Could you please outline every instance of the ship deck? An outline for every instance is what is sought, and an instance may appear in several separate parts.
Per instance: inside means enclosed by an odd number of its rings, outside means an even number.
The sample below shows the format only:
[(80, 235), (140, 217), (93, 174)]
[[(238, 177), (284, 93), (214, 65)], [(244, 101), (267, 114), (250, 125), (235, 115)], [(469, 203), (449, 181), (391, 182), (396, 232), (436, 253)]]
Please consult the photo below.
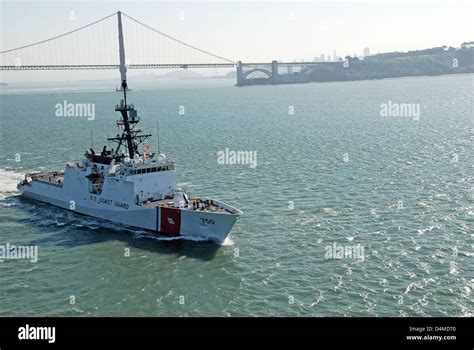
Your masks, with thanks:
[[(216, 205), (214, 201), (210, 200), (207, 202), (198, 197), (195, 197), (190, 200), (189, 204), (180, 209), (192, 211), (212, 212), (226, 214), (232, 214), (227, 210), (217, 205)], [(169, 208), (176, 208), (176, 202), (172, 200), (163, 199), (163, 200), (152, 201), (145, 204), (146, 206), (150, 208), (158, 206)]]
[[(205, 200), (199, 197), (194, 197), (189, 200), (187, 205), (179, 209), (183, 210), (227, 214), (236, 214), (235, 210), (220, 202), (212, 200)], [(26, 177), (30, 177), (34, 181), (42, 182), (54, 186), (62, 187), (64, 183), (64, 172), (52, 171), (51, 172), (33, 173), (27, 174)], [(145, 207), (152, 208), (158, 206), (168, 208), (173, 208), (178, 209), (174, 200), (170, 199), (164, 199), (160, 200), (149, 201), (143, 204)]]
[(52, 172), (40, 173), (34, 173), (26, 175), (31, 178), (33, 181), (37, 181), (46, 183), (48, 184), (57, 186), (62, 187), (62, 186), (64, 182), (64, 172), (53, 171)]

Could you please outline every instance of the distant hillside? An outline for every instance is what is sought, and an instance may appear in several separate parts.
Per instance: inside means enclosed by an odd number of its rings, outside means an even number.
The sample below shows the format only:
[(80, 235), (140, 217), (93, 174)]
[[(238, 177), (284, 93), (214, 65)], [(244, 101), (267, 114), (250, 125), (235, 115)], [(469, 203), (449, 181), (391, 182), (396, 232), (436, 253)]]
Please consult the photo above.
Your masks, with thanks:
[(307, 81), (315, 81), (319, 82), (330, 81), (341, 81), (371, 79), (378, 79), (398, 77), (452, 74), (467, 73), (474, 73), (474, 47), (467, 47), (458, 49), (443, 47), (437, 47), (429, 49), (416, 51), (402, 52), (394, 52), (379, 54), (366, 57), (363, 61), (357, 58), (345, 57), (348, 62), (345, 67), (342, 61), (338, 64), (317, 66), (309, 68), (302, 72)]

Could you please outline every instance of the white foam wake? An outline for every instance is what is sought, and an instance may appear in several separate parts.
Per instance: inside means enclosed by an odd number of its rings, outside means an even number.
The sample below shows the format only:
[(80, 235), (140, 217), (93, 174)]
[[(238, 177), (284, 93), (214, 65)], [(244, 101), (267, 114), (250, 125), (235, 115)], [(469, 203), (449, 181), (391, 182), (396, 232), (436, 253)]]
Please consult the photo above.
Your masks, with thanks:
[[(198, 242), (207, 241), (213, 241), (209, 237), (195, 236), (163, 236), (151, 233), (147, 231), (135, 231), (134, 237), (137, 238), (141, 238), (152, 239), (160, 241), (173, 241), (177, 240), (194, 241)], [(224, 245), (232, 245), (233, 243), (232, 241), (228, 242), (227, 239), (222, 243), (219, 244)]]
[(16, 187), (19, 182), (24, 178), (24, 174), (10, 170), (0, 169), (0, 200), (4, 200), (6, 197), (19, 193)]

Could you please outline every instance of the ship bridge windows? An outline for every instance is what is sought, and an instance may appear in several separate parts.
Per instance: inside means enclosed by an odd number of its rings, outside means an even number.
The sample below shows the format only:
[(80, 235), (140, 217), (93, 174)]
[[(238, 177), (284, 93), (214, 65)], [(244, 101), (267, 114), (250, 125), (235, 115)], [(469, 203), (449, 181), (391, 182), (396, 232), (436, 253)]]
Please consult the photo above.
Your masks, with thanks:
[(142, 168), (138, 169), (130, 170), (130, 174), (135, 175), (150, 173), (165, 171), (172, 170), (172, 167), (168, 165), (164, 166), (154, 167)]

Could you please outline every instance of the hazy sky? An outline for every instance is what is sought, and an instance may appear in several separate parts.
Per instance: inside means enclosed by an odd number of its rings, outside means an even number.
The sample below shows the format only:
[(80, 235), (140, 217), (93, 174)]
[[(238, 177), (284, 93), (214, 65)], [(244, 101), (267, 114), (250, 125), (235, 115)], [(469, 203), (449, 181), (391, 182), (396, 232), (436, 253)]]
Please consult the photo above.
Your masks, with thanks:
[[(296, 3), (272, 1), (217, 2), (201, 1), (182, 2), (142, 1), (12, 1), (0, 0), (0, 51), (42, 40), (82, 26), (114, 12), (120, 10), (145, 23), (177, 38), (201, 48), (234, 60), (250, 61), (293, 60), (310, 60), (322, 54), (333, 54), (334, 48), (338, 55), (361, 54), (364, 47), (369, 47), (372, 53), (391, 51), (403, 51), (443, 45), (458, 46), (462, 42), (474, 39), (473, 1), (331, 1), (317, 1)], [(7, 80), (17, 71), (1, 74)], [(75, 19), (71, 20), (71, 11), (74, 11)]]

